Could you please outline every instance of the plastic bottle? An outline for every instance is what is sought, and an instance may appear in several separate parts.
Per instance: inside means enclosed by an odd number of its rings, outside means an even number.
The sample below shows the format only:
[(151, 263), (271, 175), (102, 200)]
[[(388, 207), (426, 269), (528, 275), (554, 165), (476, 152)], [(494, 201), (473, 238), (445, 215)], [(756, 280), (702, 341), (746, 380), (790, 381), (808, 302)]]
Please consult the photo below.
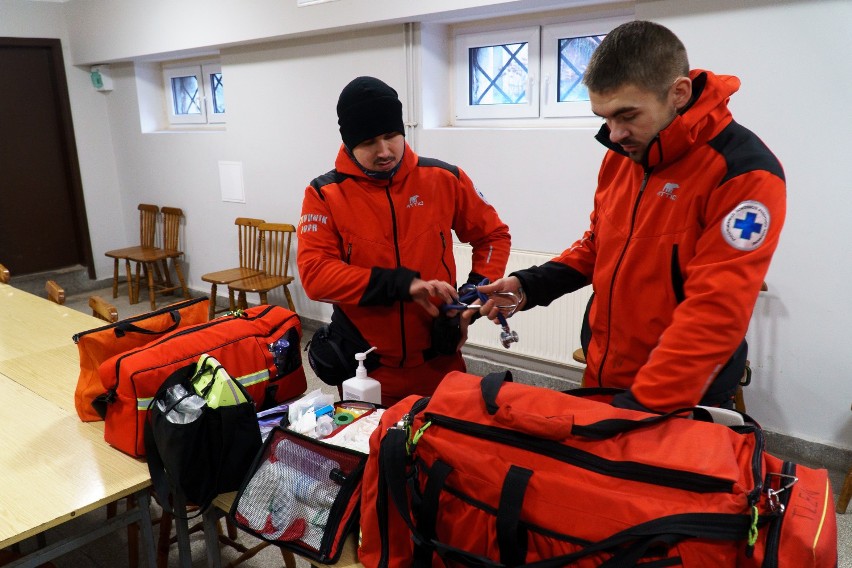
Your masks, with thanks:
[(367, 372), (364, 362), (368, 354), (377, 348), (373, 347), (365, 352), (356, 354), (355, 358), (358, 363), (354, 377), (346, 380), (342, 383), (342, 400), (358, 400), (377, 404), (381, 404), (381, 386), (378, 381), (367, 376)]

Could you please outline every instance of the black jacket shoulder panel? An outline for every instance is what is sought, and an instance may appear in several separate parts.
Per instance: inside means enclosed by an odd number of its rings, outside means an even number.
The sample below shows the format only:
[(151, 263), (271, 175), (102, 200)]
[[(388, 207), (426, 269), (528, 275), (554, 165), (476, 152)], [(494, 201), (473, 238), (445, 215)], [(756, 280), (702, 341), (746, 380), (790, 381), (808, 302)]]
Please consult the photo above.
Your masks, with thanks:
[(722, 155), (727, 164), (727, 173), (720, 182), (720, 186), (737, 176), (753, 171), (763, 170), (785, 181), (783, 168), (777, 158), (758, 136), (751, 131), (737, 123), (733, 120), (725, 129), (709, 142), (709, 145)]
[(322, 192), (322, 188), (331, 184), (339, 184), (350, 176), (340, 173), (336, 170), (332, 170), (312, 180), (309, 185), (314, 188), (320, 198), (324, 200), (324, 196)]
[(457, 166), (432, 158), (418, 156), (418, 167), (435, 167), (443, 169), (450, 172), (457, 178), (459, 178), (459, 169)]

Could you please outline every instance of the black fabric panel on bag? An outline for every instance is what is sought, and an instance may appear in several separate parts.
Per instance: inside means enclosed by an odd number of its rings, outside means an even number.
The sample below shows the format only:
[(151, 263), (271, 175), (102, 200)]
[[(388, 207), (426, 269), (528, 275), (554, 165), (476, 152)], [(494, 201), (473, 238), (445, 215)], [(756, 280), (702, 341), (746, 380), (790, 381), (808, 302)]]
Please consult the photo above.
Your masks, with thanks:
[(498, 508), (496, 527), (498, 545), (500, 552), (500, 561), (503, 565), (511, 567), (522, 565), (525, 561), (527, 550), (527, 540), (526, 531), (520, 523), (520, 518), (525, 494), (533, 471), (512, 464), (504, 480)]
[[(233, 382), (244, 394), (248, 402), (214, 409), (205, 406), (197, 420), (186, 424), (176, 424), (169, 421), (165, 413), (158, 408), (156, 402), (164, 397), (167, 389), (181, 383), (188, 392), (195, 392), (191, 380), (197, 366), (193, 363), (173, 372), (161, 386), (150, 405), (145, 432), (146, 455), (156, 497), (165, 510), (170, 510), (168, 494), (179, 493), (188, 501), (199, 506), (202, 513), (219, 493), (237, 490), (261, 447), (262, 441), (253, 401), (239, 381)], [(176, 512), (175, 517), (186, 518), (184, 512)]]

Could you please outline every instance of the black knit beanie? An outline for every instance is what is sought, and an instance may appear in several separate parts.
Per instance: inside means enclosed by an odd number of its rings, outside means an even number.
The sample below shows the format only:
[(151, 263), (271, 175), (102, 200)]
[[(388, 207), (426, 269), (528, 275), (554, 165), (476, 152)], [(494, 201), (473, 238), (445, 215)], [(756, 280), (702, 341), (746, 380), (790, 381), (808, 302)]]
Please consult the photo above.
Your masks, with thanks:
[(338, 121), (343, 142), (350, 151), (364, 141), (389, 132), (398, 132), (404, 135), (404, 125), (402, 117), (402, 105), (395, 90), (381, 80), (367, 76), (361, 76), (351, 81), (341, 92), (337, 106)]

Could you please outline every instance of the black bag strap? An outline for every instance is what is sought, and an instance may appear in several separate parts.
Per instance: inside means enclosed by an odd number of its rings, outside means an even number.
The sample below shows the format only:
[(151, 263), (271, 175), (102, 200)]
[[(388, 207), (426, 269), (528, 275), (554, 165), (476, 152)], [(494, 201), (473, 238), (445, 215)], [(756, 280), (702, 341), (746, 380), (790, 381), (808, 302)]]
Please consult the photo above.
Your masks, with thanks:
[(527, 552), (527, 540), (526, 531), (520, 523), (521, 513), (525, 494), (533, 471), (513, 464), (507, 473), (502, 486), (496, 521), (497, 540), (500, 553), (500, 564), (511, 567), (522, 565), (525, 561)]

